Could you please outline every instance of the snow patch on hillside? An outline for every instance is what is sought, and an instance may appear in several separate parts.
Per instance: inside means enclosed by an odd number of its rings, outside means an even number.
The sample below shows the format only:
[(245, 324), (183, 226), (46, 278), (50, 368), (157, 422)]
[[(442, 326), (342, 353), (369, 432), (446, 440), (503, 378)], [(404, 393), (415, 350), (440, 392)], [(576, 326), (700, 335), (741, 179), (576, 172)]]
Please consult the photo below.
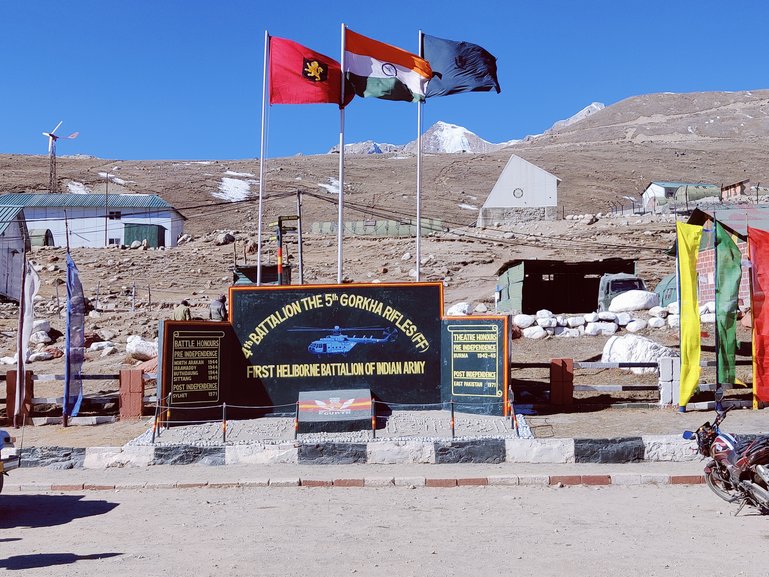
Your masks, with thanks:
[(89, 194), (92, 192), (85, 184), (78, 182), (68, 182), (67, 187), (70, 194)]
[(133, 181), (127, 181), (123, 179), (116, 177), (114, 174), (105, 172), (99, 172), (98, 175), (102, 178), (106, 180), (107, 179), (110, 181), (120, 185), (124, 185), (128, 182), (135, 182)]
[(340, 183), (338, 179), (329, 176), (327, 183), (318, 183), (319, 187), (324, 189), (328, 192), (332, 194), (339, 194)]
[(217, 191), (212, 192), (212, 196), (230, 202), (235, 202), (245, 200), (250, 197), (252, 184), (258, 184), (258, 181), (252, 180), (244, 180), (233, 178), (223, 177), (221, 182)]

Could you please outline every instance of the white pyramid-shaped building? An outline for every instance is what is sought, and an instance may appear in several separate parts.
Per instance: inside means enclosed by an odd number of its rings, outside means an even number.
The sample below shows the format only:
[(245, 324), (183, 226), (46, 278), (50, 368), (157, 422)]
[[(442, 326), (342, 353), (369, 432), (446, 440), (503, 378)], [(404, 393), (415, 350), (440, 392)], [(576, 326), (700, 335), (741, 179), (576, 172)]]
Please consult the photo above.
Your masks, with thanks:
[(489, 227), (498, 223), (502, 224), (535, 220), (555, 220), (557, 216), (557, 191), (560, 178), (513, 154), (507, 163), (480, 211), (477, 223), (477, 227)]

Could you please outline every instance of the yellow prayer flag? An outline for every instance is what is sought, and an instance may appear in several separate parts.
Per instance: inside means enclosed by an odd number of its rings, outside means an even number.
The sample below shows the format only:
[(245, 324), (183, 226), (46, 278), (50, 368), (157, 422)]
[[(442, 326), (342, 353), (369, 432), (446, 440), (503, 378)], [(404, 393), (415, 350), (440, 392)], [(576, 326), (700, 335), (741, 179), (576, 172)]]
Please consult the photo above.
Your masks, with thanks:
[(677, 238), (677, 262), (680, 288), (679, 295), (681, 370), (680, 375), (680, 393), (679, 406), (685, 407), (691, 398), (699, 383), (700, 371), (701, 343), (699, 306), (698, 299), (698, 287), (696, 267), (702, 232), (702, 226), (688, 224), (676, 222)]

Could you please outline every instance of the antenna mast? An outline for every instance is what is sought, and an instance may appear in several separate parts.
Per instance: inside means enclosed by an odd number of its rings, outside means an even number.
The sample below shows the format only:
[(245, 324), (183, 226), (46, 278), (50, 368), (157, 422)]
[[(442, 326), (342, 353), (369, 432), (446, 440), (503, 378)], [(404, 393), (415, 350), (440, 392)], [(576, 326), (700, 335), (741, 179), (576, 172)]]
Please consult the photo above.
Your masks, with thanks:
[(49, 149), (49, 161), (50, 165), (49, 176), (49, 193), (58, 193), (58, 187), (56, 167), (56, 137), (51, 134)]
[[(58, 185), (56, 165), (56, 141), (61, 137), (55, 134), (55, 132), (61, 126), (62, 122), (60, 121), (52, 131), (41, 133), (48, 138), (49, 148), (49, 161), (50, 165), (49, 174), (49, 193), (58, 193)], [(65, 137), (68, 139), (75, 139), (79, 134), (79, 132), (75, 132)]]

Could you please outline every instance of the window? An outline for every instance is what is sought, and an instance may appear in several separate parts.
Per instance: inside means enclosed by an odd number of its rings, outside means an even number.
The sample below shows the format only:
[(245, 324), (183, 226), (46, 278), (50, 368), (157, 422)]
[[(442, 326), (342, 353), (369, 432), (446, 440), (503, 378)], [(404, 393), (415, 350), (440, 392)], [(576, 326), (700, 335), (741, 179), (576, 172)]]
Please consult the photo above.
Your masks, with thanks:
[(121, 244), (120, 239), (121, 238), (109, 238), (108, 241), (108, 245), (119, 245)]
[(108, 215), (108, 219), (111, 220), (120, 220), (121, 218), (121, 211), (109, 211)]

